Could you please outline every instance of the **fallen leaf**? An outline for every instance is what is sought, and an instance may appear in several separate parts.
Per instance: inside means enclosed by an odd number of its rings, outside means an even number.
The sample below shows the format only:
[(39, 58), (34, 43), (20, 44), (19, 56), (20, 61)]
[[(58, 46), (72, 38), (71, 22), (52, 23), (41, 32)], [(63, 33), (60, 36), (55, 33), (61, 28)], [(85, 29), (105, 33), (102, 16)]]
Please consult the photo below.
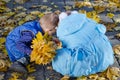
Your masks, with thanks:
[(113, 29), (116, 31), (120, 31), (120, 26), (118, 26)]
[(30, 14), (34, 15), (38, 15), (42, 12), (37, 11), (33, 11), (31, 12), (30, 13)]
[(85, 76), (80, 76), (82, 77), (78, 77), (77, 80), (87, 80), (87, 77)]
[(96, 11), (91, 11), (93, 12), (87, 12), (86, 15), (87, 17), (92, 19), (96, 21), (96, 22), (100, 22), (101, 19), (100, 18), (97, 14)]
[(76, 7), (74, 8), (79, 8), (83, 7), (83, 3), (81, 2), (76, 1), (74, 6)]
[(108, 32), (109, 31), (113, 31), (113, 30), (116, 26), (118, 24), (114, 23), (109, 23), (111, 22), (106, 23), (102, 22), (102, 25), (103, 23), (106, 27)]
[(70, 6), (64, 6), (65, 10), (71, 10), (73, 8)]
[(106, 8), (103, 6), (95, 5), (97, 6), (93, 6), (94, 10), (98, 13), (104, 12)]
[(27, 80), (35, 80), (35, 77), (33, 76), (29, 76), (28, 75)]
[(49, 70), (53, 70), (52, 66), (47, 66), (48, 71)]
[(106, 80), (106, 78), (102, 77), (98, 77), (97, 80)]
[(47, 9), (49, 7), (44, 5), (43, 5), (39, 8), (42, 9)]
[(45, 15), (43, 14), (45, 13), (41, 13), (37, 16), (40, 18)]
[(7, 71), (8, 67), (6, 60), (0, 59), (0, 71)]
[(66, 75), (59, 80), (69, 80), (70, 77)]
[(11, 80), (23, 80), (18, 78), (22, 75), (19, 73), (15, 72), (13, 73), (12, 73), (10, 78), (8, 79)]
[(4, 80), (4, 78), (5, 74), (1, 74), (0, 76), (0, 80)]
[(97, 80), (98, 76), (97, 74), (93, 74), (88, 77), (93, 80)]
[(15, 19), (19, 18), (23, 18), (27, 15), (26, 12), (22, 12), (14, 16)]
[(0, 37), (0, 44), (1, 44), (5, 43), (6, 39), (7, 38), (2, 37), (1, 39)]
[(25, 23), (27, 21), (30, 21), (36, 19), (38, 17), (28, 14), (30, 15), (27, 15), (24, 19)]
[(107, 13), (107, 15), (109, 18), (113, 18), (114, 16), (114, 14), (112, 13)]
[(119, 68), (113, 67), (112, 68), (108, 68), (106, 74), (106, 76), (109, 80), (113, 80), (114, 76), (119, 77), (120, 77), (119, 71), (120, 72)]
[(116, 23), (120, 23), (120, 13), (119, 15), (115, 15), (113, 18), (113, 19)]
[(3, 0), (7, 3), (11, 1), (9, 0)]
[(15, 0), (16, 3), (21, 4), (25, 3), (25, 2), (29, 0)]
[[(114, 53), (120, 55), (120, 45), (116, 44), (118, 45), (113, 46), (113, 49)], [(118, 33), (118, 35), (119, 35), (119, 34)]]
[(34, 72), (36, 71), (35, 67), (33, 67), (30, 63), (28, 66), (27, 64), (27, 68), (29, 73)]

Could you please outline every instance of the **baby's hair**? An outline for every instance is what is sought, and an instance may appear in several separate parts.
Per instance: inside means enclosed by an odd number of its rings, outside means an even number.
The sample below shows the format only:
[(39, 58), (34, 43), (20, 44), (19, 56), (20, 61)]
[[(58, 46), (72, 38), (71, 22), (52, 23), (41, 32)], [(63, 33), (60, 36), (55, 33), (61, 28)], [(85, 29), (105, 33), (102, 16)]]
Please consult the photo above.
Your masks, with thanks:
[(55, 13), (48, 13), (46, 14), (40, 19), (40, 23), (42, 28), (49, 28), (50, 26), (54, 26), (54, 27), (58, 26), (59, 18), (57, 14)]

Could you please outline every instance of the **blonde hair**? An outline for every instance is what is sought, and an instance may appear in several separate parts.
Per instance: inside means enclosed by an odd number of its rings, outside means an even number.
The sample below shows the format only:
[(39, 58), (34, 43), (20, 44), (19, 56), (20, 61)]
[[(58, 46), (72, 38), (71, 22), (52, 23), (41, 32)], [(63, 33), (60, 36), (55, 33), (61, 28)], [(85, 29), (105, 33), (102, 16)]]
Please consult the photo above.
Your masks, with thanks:
[(58, 26), (59, 18), (57, 14), (55, 13), (48, 13), (44, 15), (40, 20), (40, 24), (43, 29), (43, 30), (47, 28), (50, 28), (51, 26), (54, 27)]

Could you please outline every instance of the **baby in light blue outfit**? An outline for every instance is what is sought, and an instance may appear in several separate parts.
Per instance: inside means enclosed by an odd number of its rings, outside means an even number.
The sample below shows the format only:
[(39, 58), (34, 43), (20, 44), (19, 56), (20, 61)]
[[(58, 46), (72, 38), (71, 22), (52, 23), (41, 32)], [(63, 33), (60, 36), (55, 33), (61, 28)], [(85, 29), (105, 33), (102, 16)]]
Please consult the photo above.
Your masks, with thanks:
[[(105, 26), (94, 21), (86, 17), (86, 15), (79, 13), (75, 12), (68, 16), (64, 14), (64, 17), (59, 19), (61, 20), (60, 21), (57, 30), (57, 36), (62, 43), (62, 48), (58, 50), (57, 51), (56, 57), (53, 59), (52, 63), (53, 69), (62, 74), (63, 75), (67, 75), (72, 77), (76, 77), (84, 75), (86, 76), (87, 75), (93, 74), (99, 72), (101, 72), (105, 70), (111, 65), (114, 63), (114, 58), (112, 47), (109, 40), (105, 34), (106, 30)], [(62, 12), (61, 14), (63, 14)]]

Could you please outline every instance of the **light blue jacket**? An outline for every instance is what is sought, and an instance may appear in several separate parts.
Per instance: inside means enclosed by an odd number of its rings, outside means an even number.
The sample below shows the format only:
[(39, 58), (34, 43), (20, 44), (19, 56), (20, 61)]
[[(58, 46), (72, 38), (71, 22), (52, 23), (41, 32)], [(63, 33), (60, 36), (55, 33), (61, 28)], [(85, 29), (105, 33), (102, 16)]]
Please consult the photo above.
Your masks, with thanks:
[(53, 69), (60, 73), (64, 75), (68, 75), (73, 77), (77, 77), (79, 76), (92, 74), (103, 71), (110, 65), (111, 65), (114, 63), (113, 52), (112, 47), (108, 39), (105, 34), (106, 30), (105, 26), (101, 24), (99, 24), (92, 20), (88, 18), (83, 14), (72, 14), (61, 21), (58, 26), (57, 32), (57, 36), (62, 43), (64, 48), (57, 50), (57, 54), (55, 58), (53, 59), (52, 63)]

